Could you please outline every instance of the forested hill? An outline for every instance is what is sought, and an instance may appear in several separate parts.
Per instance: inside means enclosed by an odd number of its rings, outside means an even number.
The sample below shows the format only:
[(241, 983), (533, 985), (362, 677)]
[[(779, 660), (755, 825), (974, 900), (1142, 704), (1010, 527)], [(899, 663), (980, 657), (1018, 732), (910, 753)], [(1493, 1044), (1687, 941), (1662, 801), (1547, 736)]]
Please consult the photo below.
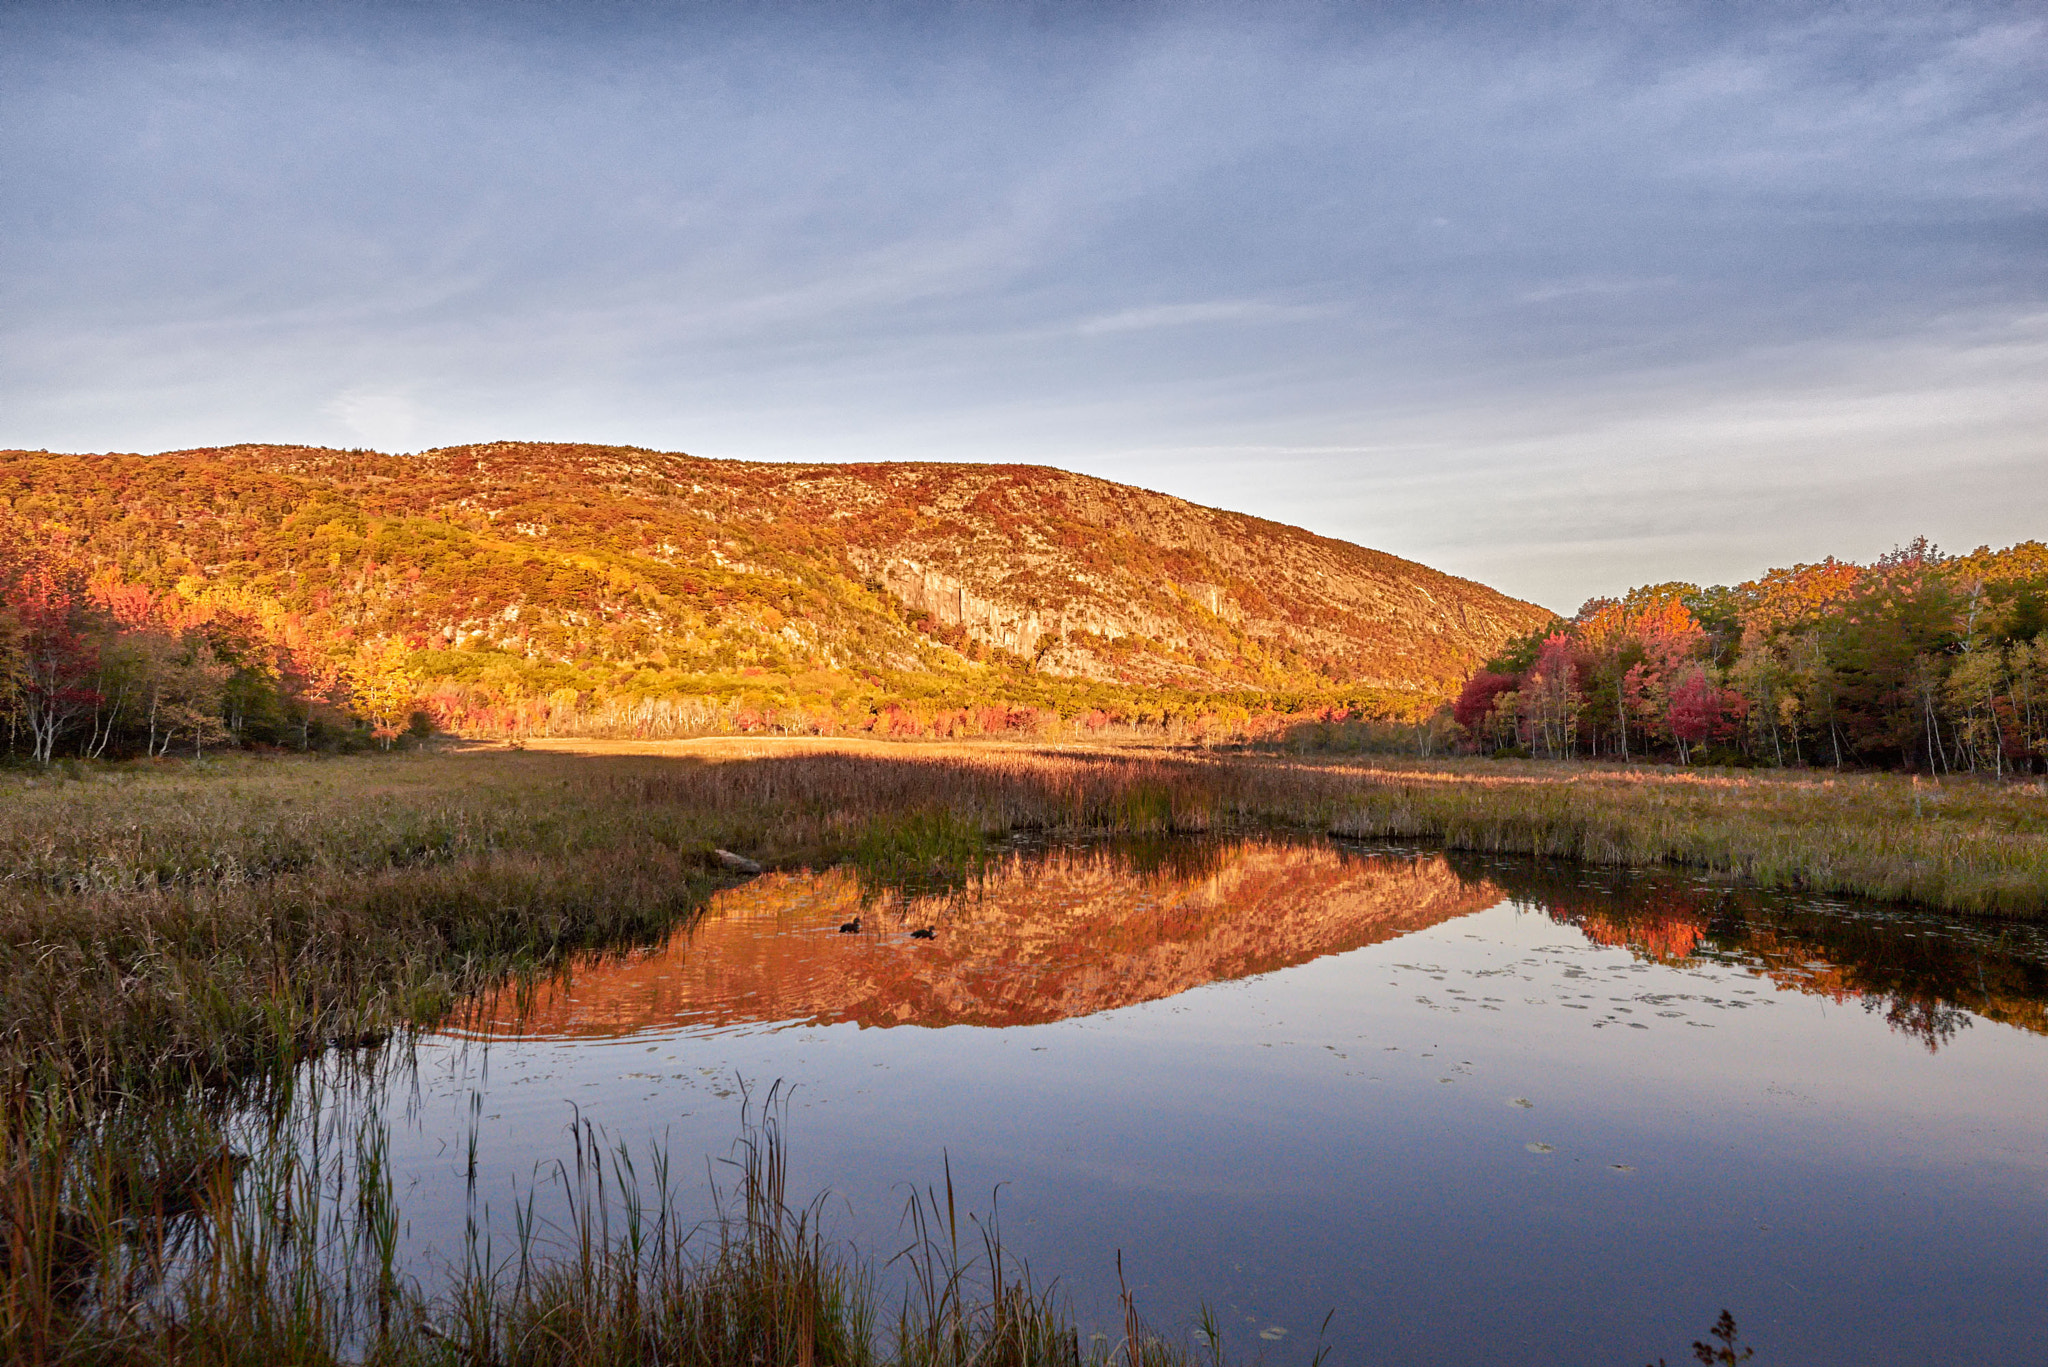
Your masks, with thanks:
[(763, 707), (836, 708), (889, 691), (946, 700), (1139, 708), (1138, 698), (1356, 697), (1368, 712), (1432, 709), (1504, 641), (1548, 621), (1551, 614), (1477, 584), (1351, 544), (1111, 482), (1039, 467), (935, 464), (803, 465), (740, 463), (616, 447), (499, 443), (407, 454), (248, 445), (152, 455), (0, 452), (0, 492), (16, 536), (77, 563), (88, 577), (204, 618), (207, 603), (294, 631), (338, 657), (402, 641), (406, 675), (454, 712), (572, 694), (581, 708), (628, 699), (753, 695)]

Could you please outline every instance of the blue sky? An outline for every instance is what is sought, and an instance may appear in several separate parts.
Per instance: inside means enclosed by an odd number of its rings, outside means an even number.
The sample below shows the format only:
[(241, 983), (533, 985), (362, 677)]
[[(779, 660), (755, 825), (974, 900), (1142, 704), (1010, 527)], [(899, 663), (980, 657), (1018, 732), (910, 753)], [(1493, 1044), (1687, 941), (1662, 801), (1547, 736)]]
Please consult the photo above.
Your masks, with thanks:
[(1828, 552), (1864, 559), (1922, 532), (1953, 549), (2048, 535), (2048, 14), (2035, 5), (956, 5), (0, 6), (0, 445), (142, 451), (260, 439), (401, 449), (498, 438), (602, 441), (760, 459), (969, 459), (1052, 463), (1268, 516), (1412, 557), (1568, 611), (1588, 595), (1670, 577), (1725, 581)]

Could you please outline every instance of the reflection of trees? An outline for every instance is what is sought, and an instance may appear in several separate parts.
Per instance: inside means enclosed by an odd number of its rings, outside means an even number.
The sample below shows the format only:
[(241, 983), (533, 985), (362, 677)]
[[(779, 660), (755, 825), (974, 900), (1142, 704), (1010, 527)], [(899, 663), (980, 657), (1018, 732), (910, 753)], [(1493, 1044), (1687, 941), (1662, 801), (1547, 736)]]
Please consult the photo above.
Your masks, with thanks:
[(1666, 963), (1702, 956), (1739, 964), (1780, 987), (1881, 1013), (1893, 1028), (1921, 1040), (1932, 1052), (1967, 1027), (1972, 1014), (2038, 1034), (2048, 1034), (2048, 966), (2038, 956), (2016, 951), (1996, 929), (1954, 927), (1902, 912), (1806, 904), (1785, 895), (1707, 884), (1687, 877), (1650, 871), (1608, 872), (1569, 867), (1469, 860), (1470, 867), (1594, 942)]
[[(1970, 1024), (1969, 1014), (1959, 1007), (1924, 999), (1894, 996), (1882, 1001), (1887, 1021), (1895, 1029), (1923, 1040), (1931, 1053)], [(1864, 1002), (1866, 1010), (1875, 1010), (1881, 999), (1871, 997)]]
[(1582, 918), (1577, 925), (1589, 940), (1607, 947), (1626, 948), (1663, 962), (1680, 961), (1693, 956), (1706, 932), (1705, 923), (1689, 908), (1659, 905), (1627, 909), (1619, 914), (1597, 914)]

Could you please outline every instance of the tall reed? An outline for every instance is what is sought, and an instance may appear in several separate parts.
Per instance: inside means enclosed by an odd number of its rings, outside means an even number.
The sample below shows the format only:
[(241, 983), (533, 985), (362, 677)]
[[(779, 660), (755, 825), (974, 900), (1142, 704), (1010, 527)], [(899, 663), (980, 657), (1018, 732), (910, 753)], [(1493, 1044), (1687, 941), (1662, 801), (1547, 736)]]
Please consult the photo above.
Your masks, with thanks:
[[(616, 1367), (1193, 1367), (1196, 1352), (1146, 1327), (1127, 1298), (1124, 1338), (1084, 1340), (1067, 1309), (1004, 1250), (998, 1221), (964, 1217), (950, 1175), (908, 1202), (909, 1245), (887, 1265), (827, 1240), (821, 1225), (823, 1197), (795, 1206), (787, 1197), (788, 1149), (778, 1092), (749, 1105), (729, 1168), (735, 1177), (708, 1224), (692, 1220), (660, 1150), (640, 1159), (584, 1121), (555, 1173), (563, 1214), (554, 1220), (539, 1213), (537, 1181), (515, 1214), (515, 1244), (501, 1255), (474, 1213), (462, 1257), (440, 1285), (423, 1289), (397, 1270), (394, 1250), (402, 1213), (392, 1193), (383, 1126), (371, 1115), (333, 1133), (321, 1121), (335, 1114), (319, 1095), (302, 1095), (242, 1139), (263, 1141), (239, 1163), (207, 1158), (182, 1195), (160, 1180), (135, 1187), (110, 1135), (36, 1136), (27, 1169), (12, 1164), (0, 1189), (0, 1351), (7, 1361), (41, 1366), (258, 1363)], [(186, 1117), (220, 1156), (235, 1125)], [(1211, 1336), (1199, 1357), (1221, 1365), (1221, 1341)], [(900, 1288), (892, 1315), (880, 1313), (889, 1284)]]

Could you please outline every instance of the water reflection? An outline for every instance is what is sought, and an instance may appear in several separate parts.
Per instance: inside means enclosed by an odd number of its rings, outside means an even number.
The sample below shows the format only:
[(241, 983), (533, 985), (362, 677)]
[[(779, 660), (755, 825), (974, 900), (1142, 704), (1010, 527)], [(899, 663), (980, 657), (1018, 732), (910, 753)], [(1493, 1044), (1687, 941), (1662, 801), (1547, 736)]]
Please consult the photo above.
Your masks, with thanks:
[(1503, 893), (1492, 881), (1459, 873), (1442, 856), (1371, 855), (1325, 843), (1252, 839), (1163, 841), (1014, 849), (966, 893), (950, 896), (866, 895), (851, 869), (767, 875), (716, 895), (701, 920), (654, 950), (589, 958), (523, 1000), (497, 998), (460, 1023), (460, 1032), (596, 1038), (685, 1029), (712, 1031), (766, 1025), (950, 1026), (1012, 1027), (1053, 1022), (1169, 997), (1205, 984), (1265, 973), (1407, 934), (1500, 902)]
[(802, 1191), (830, 1192), (834, 1236), (882, 1252), (901, 1246), (902, 1185), (944, 1170), (983, 1194), (1000, 1184), (1016, 1249), (1096, 1327), (1119, 1322), (1118, 1253), (1144, 1303), (1165, 1315), (1207, 1301), (1233, 1337), (1278, 1367), (1307, 1363), (1326, 1314), (1339, 1361), (1641, 1361), (1692, 1336), (1727, 1304), (1779, 1362), (2020, 1361), (2048, 1328), (2039, 1300), (2011, 1293), (2038, 1280), (2038, 1229), (2048, 1217), (2047, 958), (2040, 930), (1751, 891), (1671, 872), (1614, 872), (1438, 852), (1267, 837), (1011, 847), (961, 896), (864, 895), (850, 870), (767, 876), (722, 894), (697, 925), (657, 947), (585, 960), (519, 1004), (480, 1003), (463, 1037), (420, 1041), (416, 1079), (375, 1102), (393, 1123), (388, 1162), (406, 1211), (404, 1264), (424, 1277), (462, 1255), (467, 1230), (504, 1231), (508, 1209), (558, 1219), (570, 1201), (553, 1183), (566, 1120), (694, 1162), (729, 1153), (740, 1079), (789, 1084)]
[(1666, 872), (1615, 871), (1267, 837), (1013, 846), (971, 890), (939, 896), (873, 889), (847, 868), (767, 875), (715, 895), (701, 920), (656, 947), (585, 957), (552, 981), (475, 1003), (449, 1034), (601, 1039), (651, 1032), (714, 1032), (804, 1025), (1017, 1027), (1087, 1016), (1382, 943), (1512, 899), (1601, 945), (1674, 967), (1707, 960), (1741, 967), (1783, 989), (1859, 1005), (1936, 1051), (1977, 1017), (2048, 1035), (2048, 968), (2035, 930), (1996, 923), (1955, 924), (1933, 916), (1747, 890)]
[(2043, 960), (2038, 929), (1999, 922), (1957, 923), (1931, 914), (1759, 892), (1675, 875), (1588, 871), (1544, 864), (1493, 864), (1461, 859), (1466, 877), (1490, 877), (1516, 899), (1579, 931), (1596, 944), (1629, 949), (1640, 957), (1674, 965), (1708, 959), (1742, 966), (1781, 989), (1860, 1005), (1935, 1052), (1978, 1017), (2037, 1034), (2048, 1034), (2048, 961)]

